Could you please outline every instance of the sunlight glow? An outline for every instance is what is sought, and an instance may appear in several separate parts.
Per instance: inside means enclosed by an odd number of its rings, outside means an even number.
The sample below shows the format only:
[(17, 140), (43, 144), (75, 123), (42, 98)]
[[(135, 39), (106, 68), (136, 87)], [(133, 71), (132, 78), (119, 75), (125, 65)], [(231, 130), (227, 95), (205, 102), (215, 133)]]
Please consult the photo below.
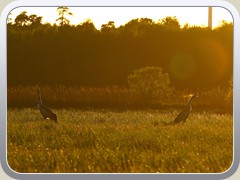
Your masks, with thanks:
[[(114, 21), (117, 28), (118, 27), (124, 24), (133, 19), (138, 18), (150, 18), (156, 21), (163, 18), (167, 16), (176, 16), (182, 26), (187, 23), (191, 26), (201, 26), (206, 27), (208, 23), (208, 7), (70, 7), (69, 11), (73, 13), (73, 16), (66, 17), (70, 20), (71, 24), (80, 24), (88, 19), (91, 19), (97, 29), (101, 29), (101, 24), (106, 24), (110, 21)], [(39, 16), (43, 16), (43, 23), (48, 22), (54, 24), (58, 16), (57, 7), (22, 7), (14, 9), (11, 13), (13, 19), (22, 12), (26, 11), (28, 15), (35, 14)], [(219, 25), (222, 20), (229, 22), (233, 21), (232, 17), (229, 11), (223, 8), (217, 7), (213, 7), (213, 28)]]

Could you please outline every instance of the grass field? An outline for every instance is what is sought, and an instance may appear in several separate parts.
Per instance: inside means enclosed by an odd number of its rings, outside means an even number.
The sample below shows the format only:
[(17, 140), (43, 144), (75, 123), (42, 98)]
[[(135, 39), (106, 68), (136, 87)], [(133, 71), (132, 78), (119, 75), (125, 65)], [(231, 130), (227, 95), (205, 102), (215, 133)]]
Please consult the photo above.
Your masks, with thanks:
[(17, 172), (80, 172), (78, 173), (93, 172), (149, 172), (158, 173), (187, 172), (195, 173), (206, 172), (224, 172), (231, 166), (233, 155), (233, 142), (232, 115), (226, 114), (219, 114), (207, 112), (193, 112), (185, 124), (171, 125), (165, 125), (161, 122), (171, 121), (177, 114), (179, 110), (164, 111), (158, 110), (122, 110), (96, 109), (56, 109), (52, 110), (58, 115), (59, 122), (57, 124), (48, 120), (43, 120), (38, 110), (30, 108), (16, 109), (18, 108), (8, 108), (7, 131), (7, 157), (10, 167)]

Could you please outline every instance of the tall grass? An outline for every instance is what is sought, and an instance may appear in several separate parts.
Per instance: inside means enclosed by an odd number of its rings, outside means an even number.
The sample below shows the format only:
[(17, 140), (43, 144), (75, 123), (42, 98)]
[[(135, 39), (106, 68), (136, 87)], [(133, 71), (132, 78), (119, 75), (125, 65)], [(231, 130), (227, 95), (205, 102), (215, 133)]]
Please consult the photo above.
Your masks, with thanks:
[[(119, 107), (128, 108), (137, 108), (141, 107), (148, 108), (156, 107), (154, 108), (165, 107), (174, 107), (185, 106), (189, 98), (190, 97), (186, 97), (191, 93), (197, 93), (195, 92), (186, 90), (184, 91), (176, 91), (171, 94), (165, 94), (165, 96), (161, 98), (156, 99), (146, 104), (145, 98), (137, 95), (132, 91), (129, 88), (116, 86), (106, 87), (73, 87), (59, 86), (55, 87), (45, 86), (41, 87), (42, 92), (43, 102), (48, 105), (52, 107), (70, 108), (73, 107), (105, 107), (110, 108), (114, 107), (119, 108)], [(214, 89), (205, 91), (198, 91), (199, 98), (194, 102), (194, 106), (198, 106), (204, 109), (213, 109), (225, 112), (232, 112), (232, 108), (231, 101), (226, 101), (227, 90), (219, 88)], [(33, 107), (37, 105), (38, 101), (36, 86), (20, 86), (16, 87), (8, 87), (8, 98), (7, 96), (8, 103), (8, 107)], [(145, 100), (143, 102), (142, 98)]]
[(88, 172), (138, 172), (181, 173), (185, 172), (198, 173), (207, 173), (224, 172), (231, 166), (233, 154), (232, 116), (227, 114), (220, 114), (204, 112), (200, 113), (196, 112), (192, 114), (184, 125), (166, 126), (161, 123), (164, 121), (171, 121), (177, 114), (179, 110), (167, 111), (149, 110), (115, 111), (107, 109), (90, 109), (86, 110), (62, 109), (54, 109), (60, 119), (58, 124), (51, 121), (42, 120), (41, 116), (36, 109), (26, 108), (22, 109), (8, 109), (7, 136), (7, 157), (10, 167), (17, 172), (79, 172), (83, 173)]

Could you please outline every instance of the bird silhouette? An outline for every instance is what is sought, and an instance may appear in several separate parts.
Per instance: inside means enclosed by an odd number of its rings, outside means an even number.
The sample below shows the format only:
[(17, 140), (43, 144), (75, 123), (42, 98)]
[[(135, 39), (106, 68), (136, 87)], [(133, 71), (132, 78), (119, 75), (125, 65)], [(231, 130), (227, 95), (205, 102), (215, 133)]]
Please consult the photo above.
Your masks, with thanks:
[(38, 97), (39, 99), (38, 108), (40, 112), (44, 119), (50, 119), (57, 123), (57, 115), (52, 112), (49, 108), (44, 105), (43, 105), (42, 101), (41, 90), (39, 86), (37, 86)]
[(193, 94), (190, 99), (186, 107), (184, 107), (186, 108), (182, 110), (172, 122), (163, 122), (164, 125), (171, 125), (181, 123), (185, 123), (191, 112), (192, 111), (192, 107), (193, 99), (198, 98), (198, 95), (197, 94)]
[(181, 123), (181, 122), (185, 123), (187, 118), (188, 118), (192, 110), (192, 105), (193, 99), (198, 98), (198, 95), (197, 94), (193, 94), (184, 110), (179, 113), (178, 116), (174, 119), (173, 124)]

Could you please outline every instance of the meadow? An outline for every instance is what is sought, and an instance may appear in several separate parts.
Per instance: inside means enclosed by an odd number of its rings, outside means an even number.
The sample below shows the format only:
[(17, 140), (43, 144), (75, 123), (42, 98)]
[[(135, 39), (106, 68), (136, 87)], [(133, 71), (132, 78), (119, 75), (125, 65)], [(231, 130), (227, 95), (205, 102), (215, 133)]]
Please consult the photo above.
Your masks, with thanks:
[(214, 173), (223, 172), (230, 168), (233, 157), (233, 118), (231, 114), (225, 113), (218, 113), (194, 110), (185, 124), (166, 125), (162, 122), (171, 122), (181, 109), (170, 109), (166, 110), (156, 109), (146, 109), (136, 110), (99, 108), (71, 109), (58, 108), (53, 110), (58, 116), (58, 124), (48, 120), (43, 120), (37, 108), (8, 108), (7, 131), (7, 157), (9, 165), (12, 169), (18, 172), (51, 173), (90, 173), (94, 172), (121, 173), (133, 173), (135, 172), (144, 173)]

